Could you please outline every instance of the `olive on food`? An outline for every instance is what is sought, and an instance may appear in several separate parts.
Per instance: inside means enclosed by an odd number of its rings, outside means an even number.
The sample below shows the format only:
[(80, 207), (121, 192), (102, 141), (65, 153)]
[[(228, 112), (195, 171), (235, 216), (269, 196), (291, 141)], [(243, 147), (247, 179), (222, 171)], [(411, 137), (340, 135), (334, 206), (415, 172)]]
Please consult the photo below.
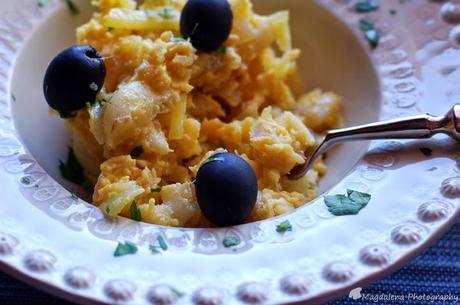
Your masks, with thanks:
[(252, 210), (257, 199), (258, 190), (257, 179), (252, 167), (243, 159), (235, 154), (229, 153), (217, 153), (205, 161), (201, 166), (198, 171), (195, 183), (198, 203), (204, 215), (209, 221), (218, 226), (228, 226), (241, 224), (248, 217)]
[(69, 48), (58, 54), (50, 63), (46, 71), (43, 84), (44, 96), (49, 106), (53, 109), (59, 112), (62, 116), (66, 116), (85, 107), (86, 103), (93, 103), (103, 86), (106, 74), (106, 70), (103, 58), (94, 48), (86, 45), (77, 45)]
[(233, 15), (230, 4), (227, 0), (189, 0), (184, 7), (181, 14), (180, 23), (181, 35), (186, 38), (190, 38), (192, 44), (196, 49), (207, 52), (218, 50), (228, 38), (231, 31), (233, 19)]

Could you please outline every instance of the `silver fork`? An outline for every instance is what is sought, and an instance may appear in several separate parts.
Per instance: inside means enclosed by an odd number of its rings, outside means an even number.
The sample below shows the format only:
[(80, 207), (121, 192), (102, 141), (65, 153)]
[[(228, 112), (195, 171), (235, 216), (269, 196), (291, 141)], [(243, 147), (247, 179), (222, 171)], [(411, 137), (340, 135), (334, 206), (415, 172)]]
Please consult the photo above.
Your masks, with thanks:
[(445, 116), (418, 115), (414, 116), (373, 123), (352, 127), (332, 130), (327, 133), (321, 144), (315, 149), (311, 155), (307, 157), (305, 163), (294, 167), (288, 175), (289, 179), (295, 180), (300, 178), (306, 174), (317, 158), (324, 153), (334, 145), (350, 141), (390, 139), (406, 139), (429, 138), (436, 134), (441, 133), (445, 134), (457, 140), (460, 140), (460, 104), (455, 104)]

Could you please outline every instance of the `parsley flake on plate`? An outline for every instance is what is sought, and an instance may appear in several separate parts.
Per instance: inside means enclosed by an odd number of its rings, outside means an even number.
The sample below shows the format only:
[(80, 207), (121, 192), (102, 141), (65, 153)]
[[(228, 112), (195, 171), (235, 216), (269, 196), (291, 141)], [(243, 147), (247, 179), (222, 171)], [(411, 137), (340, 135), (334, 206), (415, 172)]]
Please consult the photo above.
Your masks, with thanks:
[(221, 46), (217, 51), (220, 53), (225, 54), (226, 52), (226, 47), (225, 46)]
[(166, 251), (168, 248), (168, 246), (166, 242), (163, 237), (164, 236), (158, 235), (157, 238), (158, 246), (156, 245), (151, 245), (150, 244), (149, 249), (152, 254), (156, 254), (160, 253), (159, 249)]
[(128, 255), (137, 253), (138, 249), (136, 245), (134, 243), (127, 241), (124, 243), (119, 242), (116, 249), (115, 250), (114, 255), (115, 257)]
[(163, 237), (164, 236), (159, 235), (157, 238), (157, 240), (161, 249), (164, 251), (166, 251), (168, 248), (168, 246), (166, 242)]
[(45, 6), (46, 2), (45, 4), (45, 0), (37, 0), (37, 4), (39, 8), (40, 6), (41, 8)]
[(136, 221), (140, 221), (142, 220), (141, 213), (135, 201), (133, 201), (130, 207), (130, 210), (131, 218)]
[(21, 181), (22, 184), (26, 185), (30, 185), (32, 181), (30, 176), (25, 176), (23, 177), (22, 177), (20, 181)]
[(292, 226), (289, 220), (284, 220), (284, 221), (277, 225), (276, 227), (276, 231), (279, 233), (284, 233), (288, 231), (292, 231)]
[(228, 236), (224, 238), (223, 243), (224, 247), (228, 248), (236, 246), (240, 244), (241, 242), (239, 238), (235, 236)]
[(66, 3), (70, 12), (74, 15), (78, 15), (80, 11), (77, 5), (74, 0), (65, 0)]
[(78, 197), (73, 191), (71, 194), (71, 199), (75, 201), (78, 201), (79, 198)]
[(161, 187), (157, 187), (155, 188), (151, 188), (151, 192), (157, 192), (157, 193), (161, 192)]
[(378, 46), (380, 39), (380, 35), (379, 31), (375, 28), (374, 23), (366, 19), (362, 18), (359, 21), (359, 26), (361, 31), (364, 33), (365, 37), (369, 44), (372, 48), (376, 48)]
[(371, 195), (367, 193), (360, 192), (353, 190), (347, 190), (347, 195), (340, 194), (336, 195), (326, 196), (324, 197), (324, 201), (329, 210), (332, 214), (337, 216), (358, 214), (360, 210), (366, 206), (371, 199)]
[(431, 157), (432, 155), (432, 149), (427, 147), (422, 147), (418, 149), (420, 150), (420, 151), (424, 156), (428, 157)]
[(65, 163), (59, 160), (59, 169), (62, 176), (66, 179), (78, 185), (83, 186), (86, 181), (84, 174), (83, 168), (77, 159), (72, 148), (69, 148), (68, 151), (67, 161)]
[(181, 298), (185, 295), (184, 293), (180, 291), (175, 288), (171, 288), (172, 292), (176, 295), (177, 298)]
[(377, 0), (367, 0), (363, 1), (360, 1), (355, 4), (355, 10), (360, 13), (366, 13), (374, 11), (379, 9), (380, 6)]

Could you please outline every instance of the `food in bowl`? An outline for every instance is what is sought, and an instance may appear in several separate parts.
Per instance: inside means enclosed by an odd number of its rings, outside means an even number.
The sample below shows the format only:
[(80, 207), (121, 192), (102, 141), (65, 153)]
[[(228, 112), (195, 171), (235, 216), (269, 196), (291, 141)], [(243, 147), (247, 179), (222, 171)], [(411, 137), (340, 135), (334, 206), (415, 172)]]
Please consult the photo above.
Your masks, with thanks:
[(93, 203), (110, 216), (119, 215), (160, 225), (193, 227), (224, 226), (265, 219), (293, 210), (316, 197), (318, 180), (327, 170), (321, 158), (302, 180), (291, 181), (286, 177), (292, 168), (304, 162), (304, 154), (314, 149), (321, 134), (341, 124), (341, 97), (333, 93), (317, 89), (304, 94), (296, 63), (301, 51), (292, 47), (288, 12), (284, 10), (265, 17), (254, 13), (250, 0), (146, 0), (140, 4), (133, 0), (99, 0), (93, 2), (98, 9), (89, 22), (77, 29), (77, 45), (66, 50), (50, 63), (45, 77), (44, 90), (48, 104), (65, 118), (73, 140), (71, 158), (76, 168), (83, 169), (84, 182), (93, 186)]

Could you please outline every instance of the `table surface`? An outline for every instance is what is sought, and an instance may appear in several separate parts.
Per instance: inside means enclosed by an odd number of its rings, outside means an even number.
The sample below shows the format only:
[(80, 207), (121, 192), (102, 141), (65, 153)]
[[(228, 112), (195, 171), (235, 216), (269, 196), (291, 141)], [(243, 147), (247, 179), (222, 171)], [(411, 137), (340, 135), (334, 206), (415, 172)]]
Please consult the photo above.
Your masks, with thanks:
[[(391, 275), (372, 285), (362, 289), (360, 298), (355, 300), (347, 297), (328, 303), (327, 305), (379, 304), (383, 305), (412, 304), (416, 305), (433, 304), (460, 304), (460, 219), (445, 235), (410, 264)], [(0, 273), (0, 305), (73, 305), (71, 303), (61, 300), (37, 290), (16, 280), (4, 273)]]

